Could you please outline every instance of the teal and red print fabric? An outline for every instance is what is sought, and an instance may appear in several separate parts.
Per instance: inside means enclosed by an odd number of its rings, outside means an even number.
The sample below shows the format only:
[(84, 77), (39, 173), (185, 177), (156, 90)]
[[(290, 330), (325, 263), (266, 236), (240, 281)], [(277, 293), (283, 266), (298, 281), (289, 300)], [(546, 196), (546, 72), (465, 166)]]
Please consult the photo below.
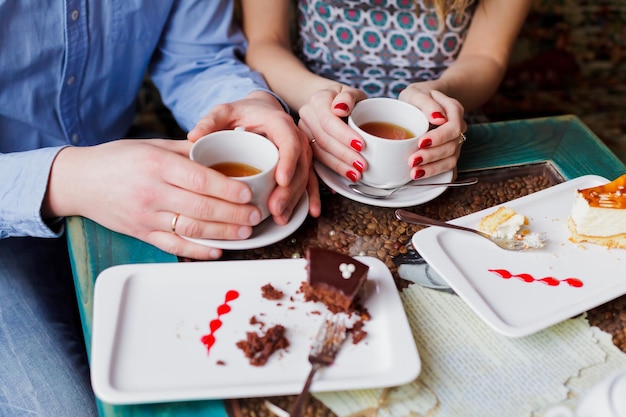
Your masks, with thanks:
[(299, 31), (298, 54), (308, 68), (319, 75), (362, 89), (371, 97), (396, 97), (410, 82), (435, 79), (455, 60), (459, 52), (477, 2), (475, 2), (462, 14), (447, 15), (445, 25), (440, 25), (434, 8), (426, 6), (424, 0), (324, 0), (298, 0), (298, 23)]

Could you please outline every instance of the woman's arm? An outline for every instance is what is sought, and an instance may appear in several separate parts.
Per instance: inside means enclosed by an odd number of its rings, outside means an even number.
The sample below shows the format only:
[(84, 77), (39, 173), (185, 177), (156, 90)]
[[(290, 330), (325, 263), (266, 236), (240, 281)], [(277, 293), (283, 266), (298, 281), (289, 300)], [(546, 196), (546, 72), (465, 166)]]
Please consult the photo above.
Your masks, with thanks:
[(500, 84), (505, 74), (512, 49), (531, 6), (532, 0), (480, 0), (471, 23), (468, 33), (457, 60), (442, 75), (439, 79), (415, 84), (415, 86), (425, 90), (438, 90), (449, 96), (457, 99), (467, 111), (478, 108), (491, 98)]
[(315, 158), (331, 168), (336, 172), (356, 182), (360, 177), (360, 173), (367, 167), (367, 163), (358, 151), (362, 148), (353, 144), (360, 143), (360, 137), (340, 118), (348, 116), (356, 101), (365, 98), (365, 93), (359, 90), (311, 73), (293, 53), (290, 38), (291, 0), (242, 0), (244, 30), (249, 43), (246, 61), (251, 68), (262, 73), (271, 89), (279, 95), (300, 117), (299, 126), (306, 134), (309, 139), (316, 138), (313, 150)]
[(531, 5), (531, 0), (481, 0), (475, 12), (463, 46), (456, 61), (436, 80), (412, 83), (400, 95), (400, 99), (419, 107), (426, 115), (439, 116), (432, 123), (438, 127), (430, 131), (420, 139), (420, 149), (408, 157), (412, 178), (428, 177), (453, 168), (456, 164), (463, 141), (460, 137), (465, 130), (464, 112), (478, 108), (490, 99), (499, 86), (505, 73), (513, 46)]
[(243, 27), (249, 43), (246, 59), (246, 63), (253, 69), (262, 73), (270, 87), (277, 94), (293, 109), (297, 111), (308, 102), (315, 92), (326, 89), (330, 89), (338, 93), (343, 85), (311, 73), (293, 53), (290, 38), (290, 14), (291, 0), (242, 0), (243, 22)]

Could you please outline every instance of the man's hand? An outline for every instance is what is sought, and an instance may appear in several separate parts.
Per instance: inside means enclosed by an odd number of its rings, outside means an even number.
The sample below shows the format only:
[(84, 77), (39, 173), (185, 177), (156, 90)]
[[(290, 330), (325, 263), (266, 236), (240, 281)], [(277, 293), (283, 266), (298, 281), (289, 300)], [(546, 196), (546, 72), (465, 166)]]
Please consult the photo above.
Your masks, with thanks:
[(240, 127), (267, 137), (275, 143), (279, 150), (279, 161), (276, 172), (276, 179), (278, 186), (271, 196), (269, 202), (269, 208), (275, 222), (280, 225), (286, 224), (289, 220), (295, 207), (306, 189), (309, 194), (309, 213), (313, 216), (318, 217), (321, 211), (321, 205), (317, 181), (310, 181), (310, 176), (316, 179), (315, 175), (312, 169), (312, 153), (305, 134), (298, 128), (289, 114), (285, 112), (278, 100), (271, 94), (261, 91), (257, 91), (248, 95), (245, 99), (230, 103), (218, 105), (201, 120), (188, 134), (188, 139), (192, 142), (207, 134), (217, 130), (232, 129)]

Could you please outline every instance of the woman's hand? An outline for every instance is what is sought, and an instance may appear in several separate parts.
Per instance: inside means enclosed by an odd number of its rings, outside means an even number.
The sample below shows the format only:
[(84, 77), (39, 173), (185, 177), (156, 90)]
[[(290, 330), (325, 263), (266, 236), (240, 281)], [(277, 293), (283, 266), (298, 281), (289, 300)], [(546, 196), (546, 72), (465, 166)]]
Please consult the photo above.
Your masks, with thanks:
[(348, 116), (356, 103), (366, 97), (365, 93), (357, 89), (338, 84), (334, 86), (320, 90), (311, 96), (309, 102), (302, 106), (299, 111), (300, 118), (299, 127), (307, 134), (316, 159), (337, 173), (355, 182), (361, 178), (361, 174), (367, 167), (367, 162), (359, 153), (363, 148), (363, 139), (341, 119)]
[(418, 107), (426, 116), (430, 124), (436, 126), (424, 134), (419, 140), (419, 150), (408, 156), (407, 164), (411, 167), (411, 178), (416, 179), (430, 177), (455, 168), (460, 154), (461, 147), (465, 139), (464, 133), (468, 127), (464, 119), (464, 109), (460, 102), (436, 90), (425, 88), (419, 83), (414, 83), (400, 93), (399, 99)]

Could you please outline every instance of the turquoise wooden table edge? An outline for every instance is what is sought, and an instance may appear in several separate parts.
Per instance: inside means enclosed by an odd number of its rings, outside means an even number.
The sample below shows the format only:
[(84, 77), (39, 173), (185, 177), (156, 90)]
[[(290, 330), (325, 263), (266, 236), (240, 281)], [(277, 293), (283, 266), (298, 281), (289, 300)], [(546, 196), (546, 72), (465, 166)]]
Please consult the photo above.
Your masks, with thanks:
[[(152, 263), (177, 262), (177, 257), (139, 240), (113, 232), (85, 218), (71, 217), (66, 220), (66, 231), (76, 290), (87, 352), (91, 350), (91, 331), (94, 288), (95, 281), (100, 272), (111, 266), (130, 263)], [(127, 405), (114, 405), (103, 402), (96, 398), (98, 410), (101, 416), (132, 416), (137, 417), (144, 416), (183, 417), (190, 416), (227, 417), (228, 415), (223, 401), (219, 400), (193, 401), (170, 403)]]
[[(460, 172), (495, 168), (507, 166), (551, 162), (566, 180), (593, 173), (611, 179), (626, 173), (626, 166), (576, 116), (563, 116), (471, 125), (467, 132), (468, 141), (464, 144), (458, 167)], [(115, 265), (131, 263), (178, 262), (176, 257), (139, 240), (113, 232), (85, 218), (71, 217), (66, 220), (66, 231), (84, 334), (85, 344), (89, 353), (91, 346), (91, 331), (93, 300), (93, 287), (98, 274), (107, 268)], [(205, 416), (224, 417), (228, 415), (223, 401), (216, 400), (118, 406), (104, 403), (97, 399), (99, 411), (102, 416)]]
[(626, 166), (577, 116), (571, 115), (562, 116), (519, 120), (473, 125), (468, 128), (467, 134), (468, 140), (464, 145), (458, 166), (460, 172), (495, 168), (509, 166), (548, 162), (552, 163), (565, 179), (571, 179), (584, 175), (593, 174), (612, 179), (626, 173)]

